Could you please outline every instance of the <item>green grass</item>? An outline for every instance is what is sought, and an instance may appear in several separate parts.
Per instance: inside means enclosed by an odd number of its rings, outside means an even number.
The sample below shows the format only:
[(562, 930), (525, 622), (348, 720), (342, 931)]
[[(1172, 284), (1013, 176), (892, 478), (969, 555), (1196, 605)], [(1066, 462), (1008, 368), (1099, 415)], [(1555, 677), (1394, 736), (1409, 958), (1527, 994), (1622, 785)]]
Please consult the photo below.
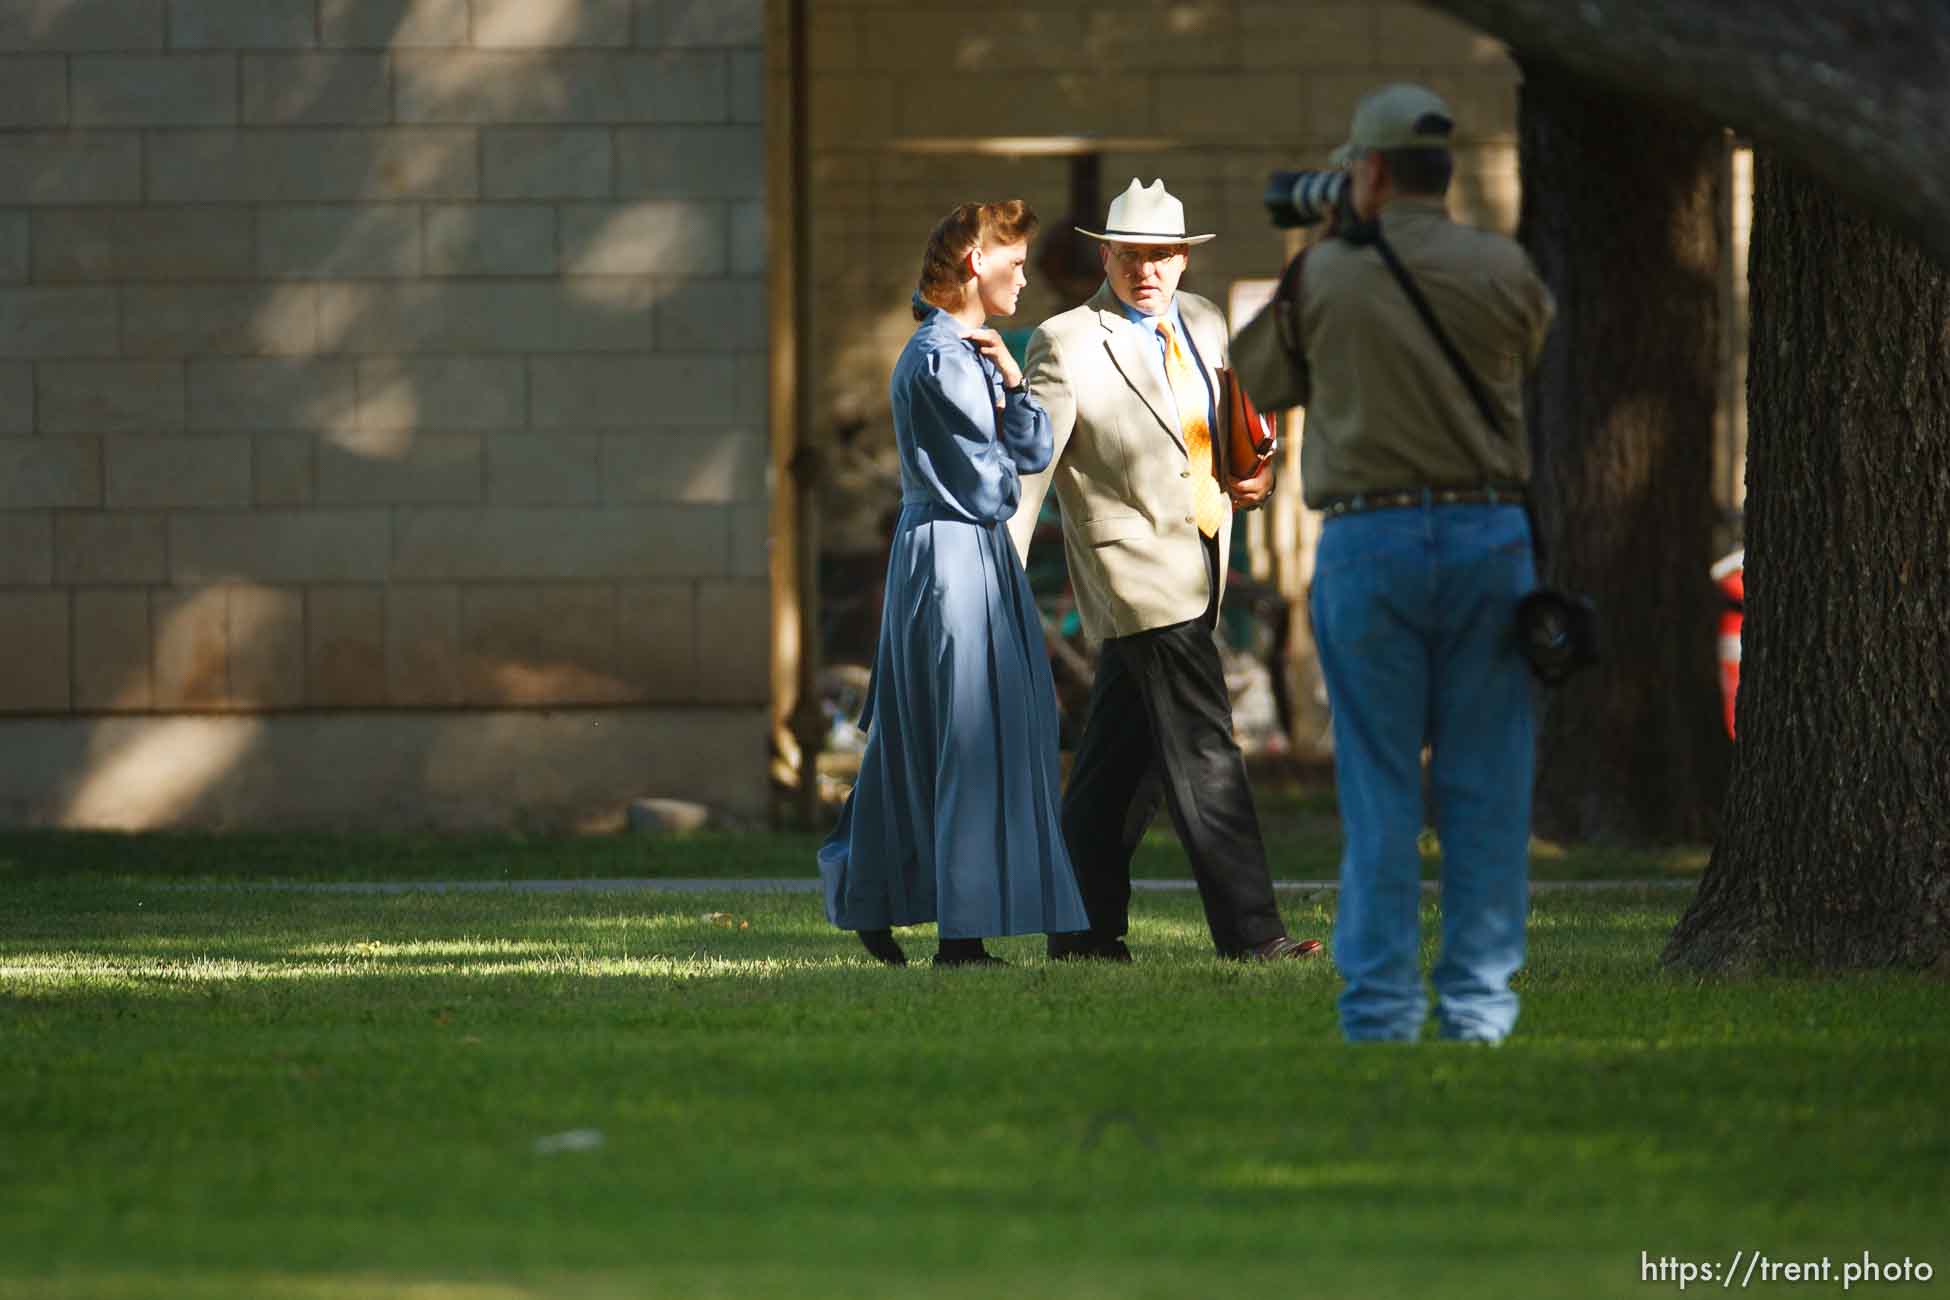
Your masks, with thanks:
[[(1950, 1197), (1950, 1034), (1941, 985), (1902, 975), (1702, 983), (1661, 973), (1655, 957), (1684, 900), (1665, 890), (1539, 897), (1519, 1035), (1503, 1047), (1346, 1048), (1337, 1041), (1332, 966), (1243, 967), (1212, 960), (1190, 897), (1140, 897), (1134, 968), (1050, 966), (1030, 938), (997, 945), (1020, 964), (996, 971), (886, 970), (866, 964), (805, 895), (325, 895), (204, 888), (15, 869), (0, 908), (0, 1295), (27, 1297), (619, 1296), (1211, 1297), (1259, 1294), (1348, 1297), (1627, 1297), (1676, 1291), (1640, 1282), (1640, 1251), (1708, 1262), (1757, 1248), (1781, 1258), (1910, 1256), (1950, 1268), (1941, 1210)], [(1283, 902), (1296, 933), (1326, 935), (1330, 894)], [(606, 1136), (595, 1150), (538, 1154), (536, 1138), (588, 1127)], [(430, 852), (411, 864), (431, 877), (464, 874)]]

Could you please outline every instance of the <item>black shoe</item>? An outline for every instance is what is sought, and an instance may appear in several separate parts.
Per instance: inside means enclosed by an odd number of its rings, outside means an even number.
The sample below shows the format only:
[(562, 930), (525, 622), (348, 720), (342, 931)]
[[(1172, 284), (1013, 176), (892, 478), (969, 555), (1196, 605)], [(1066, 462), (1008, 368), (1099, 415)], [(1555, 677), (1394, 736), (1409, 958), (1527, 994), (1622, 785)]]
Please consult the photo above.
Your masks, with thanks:
[(938, 952), (933, 959), (933, 965), (938, 967), (1005, 966), (1009, 963), (987, 952), (981, 938), (968, 939), (942, 939)]
[(1133, 958), (1125, 942), (1118, 938), (1101, 938), (1089, 932), (1048, 935), (1047, 954), (1054, 961), (1100, 960), (1123, 964), (1131, 963)]
[(908, 964), (904, 952), (894, 939), (890, 927), (874, 930), (860, 930), (857, 934), (863, 946), (877, 960), (889, 966), (903, 967)]

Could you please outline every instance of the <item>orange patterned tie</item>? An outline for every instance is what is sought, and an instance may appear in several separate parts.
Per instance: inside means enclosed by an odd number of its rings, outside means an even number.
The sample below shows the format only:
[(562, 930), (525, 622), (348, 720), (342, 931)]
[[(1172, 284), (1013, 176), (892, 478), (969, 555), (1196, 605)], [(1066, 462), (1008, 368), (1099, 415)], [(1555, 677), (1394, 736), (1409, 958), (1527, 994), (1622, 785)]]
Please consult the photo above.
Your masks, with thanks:
[(1226, 513), (1227, 501), (1215, 478), (1213, 467), (1213, 443), (1208, 412), (1207, 389), (1167, 317), (1156, 325), (1166, 344), (1166, 371), (1177, 407), (1178, 416), (1190, 464), (1192, 514), (1202, 535), (1215, 538)]

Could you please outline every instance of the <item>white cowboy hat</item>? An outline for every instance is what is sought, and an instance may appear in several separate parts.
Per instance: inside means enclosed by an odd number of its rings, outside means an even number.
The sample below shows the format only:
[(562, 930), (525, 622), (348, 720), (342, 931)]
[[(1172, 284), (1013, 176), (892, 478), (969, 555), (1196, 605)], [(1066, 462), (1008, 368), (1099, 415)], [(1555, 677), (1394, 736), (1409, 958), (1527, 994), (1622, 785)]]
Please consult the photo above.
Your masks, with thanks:
[(1078, 232), (1105, 242), (1137, 244), (1199, 244), (1215, 238), (1215, 234), (1186, 235), (1183, 204), (1166, 190), (1161, 179), (1155, 179), (1150, 187), (1145, 187), (1134, 177), (1128, 188), (1111, 202), (1104, 230), (1100, 232), (1075, 226)]

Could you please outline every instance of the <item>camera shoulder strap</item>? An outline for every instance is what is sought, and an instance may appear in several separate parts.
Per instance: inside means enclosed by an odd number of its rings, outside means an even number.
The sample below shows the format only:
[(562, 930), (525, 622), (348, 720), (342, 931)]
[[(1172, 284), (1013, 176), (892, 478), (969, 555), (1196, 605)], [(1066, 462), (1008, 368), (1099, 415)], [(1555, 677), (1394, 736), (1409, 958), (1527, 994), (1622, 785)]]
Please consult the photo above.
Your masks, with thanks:
[[(1508, 434), (1477, 374), (1450, 339), (1417, 283), (1387, 241), (1376, 223), (1371, 236), (1372, 243), (1414, 307), (1471, 397), (1485, 422), (1499, 439), (1508, 439)], [(1546, 563), (1545, 546), (1533, 503), (1527, 496), (1524, 508), (1532, 536), (1532, 545), (1540, 573)]]
[(1501, 420), (1475, 372), (1455, 346), (1441, 324), (1420, 288), (1377, 227), (1373, 235), (1373, 244), (1415, 308), (1474, 402), (1485, 421), (1500, 439), (1508, 437)]
[(1284, 268), (1273, 298), (1274, 323), (1282, 349), (1295, 364), (1304, 364), (1305, 353), (1301, 335), (1302, 288), (1306, 257), (1311, 250), (1311, 246), (1301, 248)]

